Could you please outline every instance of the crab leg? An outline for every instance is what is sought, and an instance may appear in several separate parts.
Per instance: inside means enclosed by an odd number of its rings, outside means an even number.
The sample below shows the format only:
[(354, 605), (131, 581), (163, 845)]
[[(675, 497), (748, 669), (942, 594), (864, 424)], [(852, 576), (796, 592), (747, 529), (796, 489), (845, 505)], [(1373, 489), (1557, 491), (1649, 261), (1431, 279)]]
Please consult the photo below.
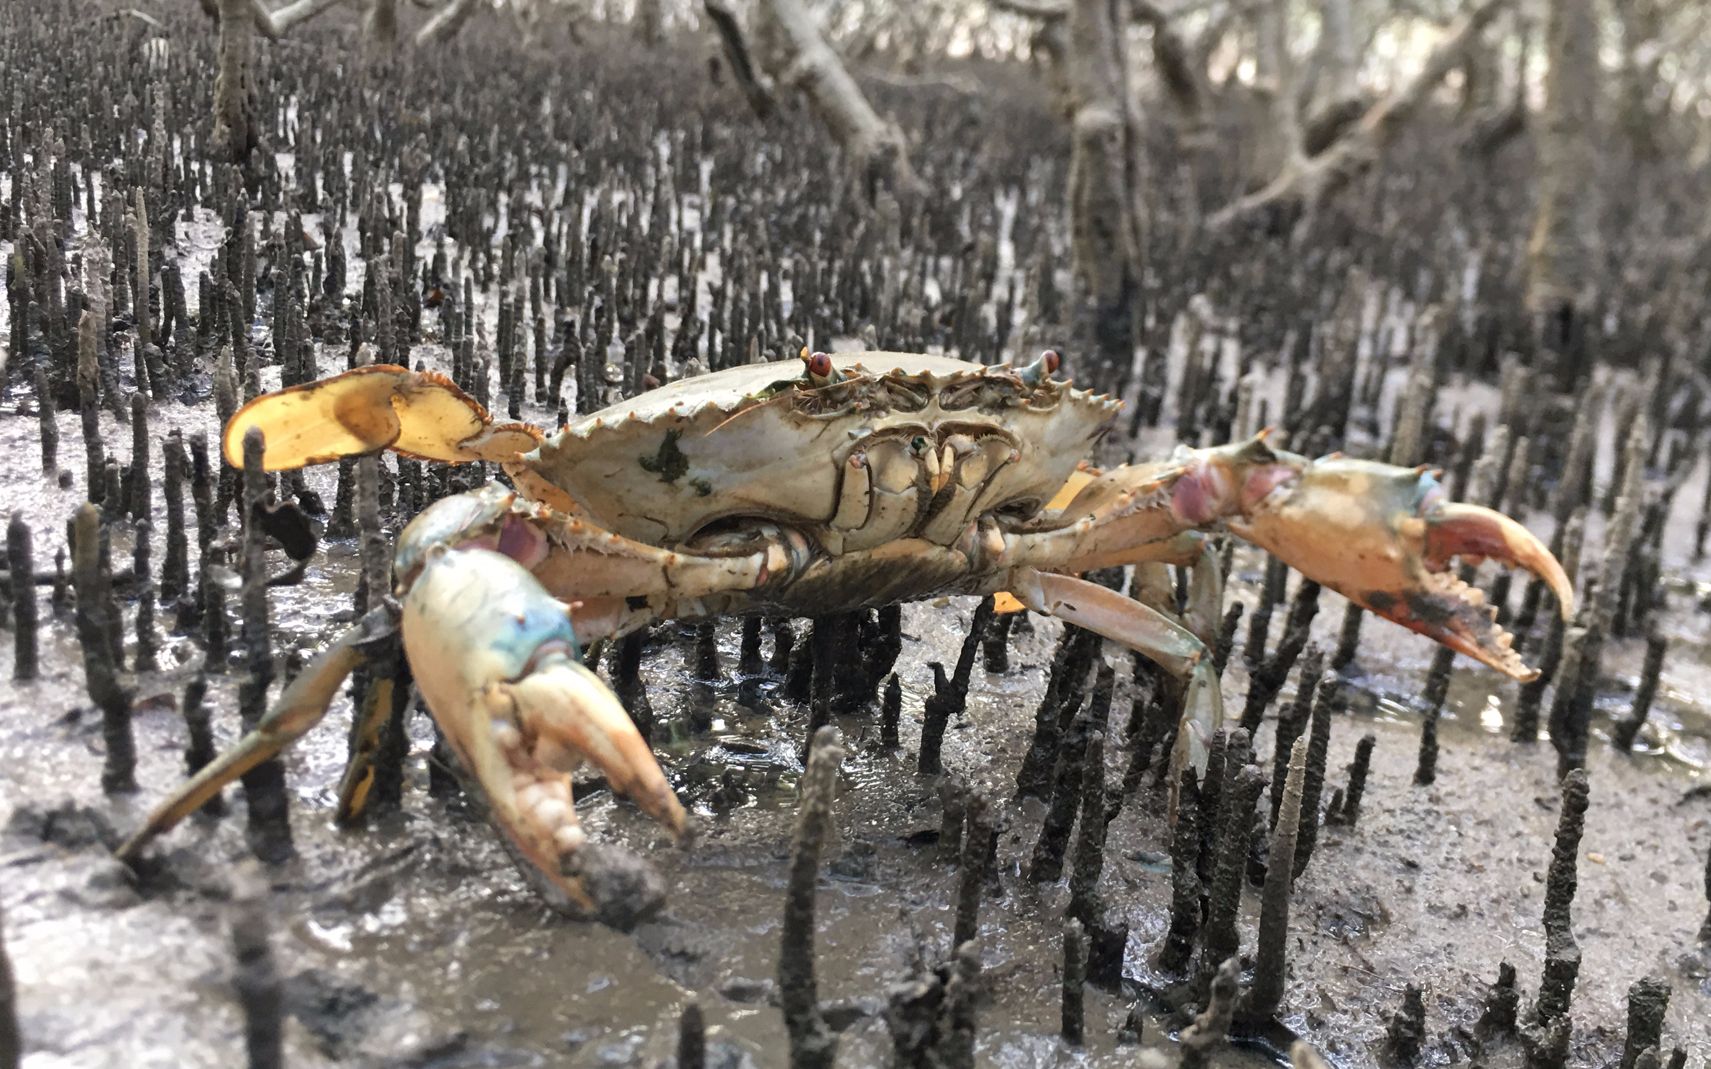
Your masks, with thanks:
[(1223, 722), (1220, 686), (1207, 646), (1192, 631), (1163, 612), (1095, 583), (1075, 577), (1023, 568), (1010, 577), (1010, 591), (1029, 608), (1079, 626), (1138, 651), (1187, 684), (1172, 766), (1181, 768), (1184, 761), (1203, 771), (1208, 759), (1207, 743)]
[(588, 521), (516, 495), (496, 485), (439, 500), (416, 517), (398, 538), (394, 571), (406, 585), (413, 582), (426, 560), (448, 546), (495, 550), (531, 572), (538, 586), (571, 603), (577, 637), (583, 644), (624, 635), (657, 619), (706, 615), (722, 611), (728, 600), (798, 576), (812, 560), (812, 546), (800, 535), (775, 524), (760, 524), (751, 530), (686, 549), (664, 549), (618, 535)]
[(410, 699), (411, 677), (396, 632), (385, 635), (383, 648), (378, 641), (368, 659), (368, 685), (361, 690), (360, 702), (353, 715), (350, 756), (339, 786), (335, 820), (341, 825), (352, 825), (363, 818), (376, 777), (375, 758), (381, 747), (383, 730), (391, 717), (404, 715)]
[(679, 838), (687, 832), (688, 820), (647, 745), (611, 691), (580, 662), (577, 642), (565, 605), (552, 597), (520, 563), (501, 553), (481, 548), (457, 549), (442, 546), (429, 550), (404, 602), (403, 643), (421, 693), (451, 745), (488, 800), (492, 820), (534, 872), (573, 906), (588, 913), (600, 907), (575, 870), (574, 853), (586, 841), (572, 806), (570, 773), (586, 758), (599, 767), (615, 791), (626, 794)]
[(411, 458), (452, 463), (483, 462), (500, 463), (520, 490), (565, 512), (577, 511), (575, 504), (563, 490), (538, 475), (520, 458), (540, 445), (542, 432), (524, 423), (494, 423), (486, 408), (439, 372), (413, 371), (399, 365), (375, 365), (355, 368), (330, 378), (290, 387), (257, 397), (238, 410), (225, 426), (223, 446), (228, 463), (241, 467), (243, 437), (252, 426), (265, 432), (264, 470), (290, 470), (388, 449)]
[(1148, 559), (1135, 564), (1130, 591), (1136, 599), (1167, 615), (1174, 615), (1176, 600), (1176, 584), (1168, 566), (1175, 565), (1188, 569), (1189, 583), (1187, 603), (1181, 622), (1204, 644), (1209, 646), (1215, 639), (1221, 620), (1224, 596), (1224, 579), (1221, 563), (1210, 539), (1200, 531), (1182, 533), (1169, 542), (1153, 548)]
[(361, 647), (374, 637), (372, 626), (366, 622), (346, 630), (289, 684), (256, 727), (157, 806), (139, 830), (117, 849), (116, 856), (123, 861), (133, 861), (147, 844), (199, 808), (230, 783), (275, 755), (320, 722), (345, 678), (368, 657)]

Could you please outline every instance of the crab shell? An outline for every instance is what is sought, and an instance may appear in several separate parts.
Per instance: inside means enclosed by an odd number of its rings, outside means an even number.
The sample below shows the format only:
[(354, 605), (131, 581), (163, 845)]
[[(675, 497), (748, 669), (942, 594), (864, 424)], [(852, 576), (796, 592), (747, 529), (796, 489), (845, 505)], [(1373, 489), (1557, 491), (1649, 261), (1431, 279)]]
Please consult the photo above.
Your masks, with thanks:
[[(963, 531), (968, 517), (988, 513), (1025, 519), (1049, 501), (1112, 424), (1119, 402), (1024, 369), (907, 353), (863, 352), (833, 355), (834, 381), (817, 384), (804, 375), (782, 378), (780, 363), (747, 365), (670, 384), (574, 421), (522, 458), (523, 466), (565, 492), (590, 519), (615, 533), (657, 546), (679, 546), (734, 519), (772, 519), (796, 526), (832, 553), (861, 548), (885, 535), (947, 541)], [(868, 521), (869, 494), (856, 493), (847, 472), (861, 467), (873, 487), (899, 499), (898, 526)], [(930, 506), (946, 490), (964, 500), (953, 510)], [(945, 516), (944, 531), (924, 529), (938, 513)]]

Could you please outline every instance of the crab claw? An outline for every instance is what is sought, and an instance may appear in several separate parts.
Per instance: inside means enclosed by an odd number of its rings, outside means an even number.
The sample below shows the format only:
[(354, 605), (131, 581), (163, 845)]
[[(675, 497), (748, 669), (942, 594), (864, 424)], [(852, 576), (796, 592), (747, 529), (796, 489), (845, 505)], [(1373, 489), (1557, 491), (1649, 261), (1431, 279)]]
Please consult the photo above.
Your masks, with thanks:
[(540, 435), (522, 424), (493, 424), (485, 409), (444, 376), (434, 372), (416, 372), (395, 364), (358, 367), (329, 378), (287, 388), (254, 398), (237, 411), (224, 429), (223, 446), (227, 462), (241, 467), (245, 434), (253, 427), (264, 431), (263, 467), (268, 471), (290, 470), (387, 449), (418, 459), (458, 462), (481, 460), (503, 462), (536, 447)]
[[(615, 696), (581, 661), (568, 612), (515, 560), (492, 550), (440, 548), (429, 552), (405, 599), (402, 625), (405, 649), (420, 691), (450, 744), (486, 796), (492, 818), (530, 874), (537, 874), (578, 912), (609, 920), (616, 913), (635, 921), (659, 905), (609, 899), (634, 899), (637, 881), (585, 879), (585, 858), (575, 856), (587, 839), (573, 808), (571, 774), (585, 759), (598, 767), (615, 791), (628, 796), (681, 840), (689, 821), (648, 747)], [(658, 898), (657, 879), (645, 891)]]
[(1240, 536), (1268, 550), (1298, 570), (1367, 609), (1525, 682), (1538, 676), (1511, 648), (1513, 637), (1495, 623), (1495, 608), (1485, 604), (1483, 593), (1449, 572), (1458, 554), (1473, 562), (1486, 558), (1527, 569), (1550, 586), (1566, 619), (1572, 613), (1573, 593), (1569, 579), (1547, 547), (1521, 524), (1493, 510), (1449, 501), (1431, 471), (1337, 457), (1314, 460), (1268, 448), (1258, 439), (1205, 458), (1208, 466), (1217, 465), (1220, 485), (1240, 499), (1228, 525)]

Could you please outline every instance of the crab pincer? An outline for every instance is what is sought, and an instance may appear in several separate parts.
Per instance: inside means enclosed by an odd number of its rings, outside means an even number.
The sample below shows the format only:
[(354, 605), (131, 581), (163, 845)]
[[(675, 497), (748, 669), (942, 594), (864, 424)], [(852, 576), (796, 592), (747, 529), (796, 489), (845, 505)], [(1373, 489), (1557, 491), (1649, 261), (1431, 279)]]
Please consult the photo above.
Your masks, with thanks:
[(493, 424), (484, 408), (441, 373), (413, 371), (399, 365), (372, 365), (355, 368), (332, 378), (292, 386), (254, 399), (236, 412), (222, 434), (227, 462), (241, 467), (243, 436), (252, 428), (260, 428), (265, 436), (264, 468), (268, 471), (284, 471), (387, 449), (421, 460), (455, 462), (482, 460), (503, 462), (537, 445), (541, 435), (525, 424)]
[(1538, 676), (1511, 648), (1513, 637), (1495, 622), (1495, 607), (1486, 604), (1483, 592), (1451, 573), (1457, 558), (1474, 565), (1486, 559), (1527, 570), (1542, 579), (1555, 596), (1565, 619), (1573, 613), (1572, 582), (1544, 543), (1518, 522), (1489, 508), (1450, 501), (1431, 469), (1405, 468), (1336, 456), (1313, 460), (1271, 449), (1257, 438), (1230, 453), (1240, 461), (1229, 470), (1242, 499), (1239, 514), (1228, 522), (1232, 530), (1365, 608), (1524, 682)]
[[(539, 888), (581, 912), (608, 917), (615, 905), (626, 913), (645, 915), (664, 895), (655, 878), (592, 888), (583, 876), (585, 834), (573, 809), (571, 773), (586, 761), (598, 767), (614, 791), (628, 796), (680, 840), (688, 831), (688, 818), (648, 747), (612, 692), (582, 663), (566, 605), (550, 596), (527, 570), (507, 556), (489, 549), (439, 547), (429, 551), (404, 601), (402, 632), (416, 683), (451, 745), (486, 797), (492, 819)], [(605, 901), (613, 894), (657, 899), (651, 903)]]

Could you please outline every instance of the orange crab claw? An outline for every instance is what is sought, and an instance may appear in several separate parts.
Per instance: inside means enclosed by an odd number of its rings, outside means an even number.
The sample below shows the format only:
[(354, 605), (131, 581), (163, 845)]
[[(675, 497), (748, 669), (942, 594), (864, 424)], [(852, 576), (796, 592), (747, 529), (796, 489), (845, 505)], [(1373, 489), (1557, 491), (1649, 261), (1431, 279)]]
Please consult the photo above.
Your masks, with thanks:
[(1428, 521), (1426, 549), (1429, 567), (1435, 570), (1447, 569), (1452, 558), (1459, 556), (1465, 559), (1494, 559), (1525, 568), (1542, 579), (1556, 598), (1565, 621), (1573, 616), (1574, 596), (1571, 580), (1546, 546), (1524, 526), (1504, 514), (1476, 505), (1448, 502), (1439, 506)]
[(481, 460), (504, 462), (537, 446), (541, 434), (523, 424), (493, 424), (485, 409), (444, 376), (434, 372), (416, 372), (397, 365), (362, 366), (330, 378), (291, 387), (257, 397), (239, 409), (228, 423), (223, 436), (225, 457), (233, 466), (241, 466), (243, 437), (253, 427), (265, 432), (264, 468), (268, 471), (290, 470), (387, 449), (418, 459), (458, 462)]
[(1228, 524), (1240, 536), (1276, 554), (1288, 564), (1367, 609), (1525, 682), (1538, 676), (1512, 649), (1513, 636), (1495, 623), (1495, 608), (1485, 604), (1484, 592), (1458, 579), (1450, 570), (1457, 557), (1469, 562), (1487, 559), (1527, 569), (1551, 587), (1565, 617), (1572, 613), (1573, 593), (1570, 580), (1546, 546), (1520, 523), (1491, 509), (1447, 501), (1432, 471), (1336, 457), (1315, 461), (1252, 443), (1222, 458), (1230, 485), (1242, 488), (1239, 512)]

